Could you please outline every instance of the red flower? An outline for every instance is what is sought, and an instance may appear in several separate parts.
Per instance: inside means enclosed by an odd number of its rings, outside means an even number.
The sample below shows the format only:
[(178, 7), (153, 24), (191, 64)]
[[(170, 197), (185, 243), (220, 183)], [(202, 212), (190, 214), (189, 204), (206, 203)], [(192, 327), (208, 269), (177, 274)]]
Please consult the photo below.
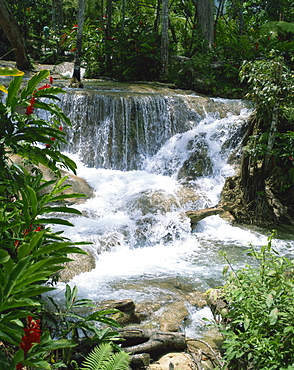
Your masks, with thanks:
[(46, 84), (37, 89), (40, 90), (46, 89), (52, 87), (48, 84)]
[(51, 76), (50, 75), (49, 80), (50, 84), (53, 84), (53, 77)]
[(73, 48), (69, 51), (72, 52), (73, 52), (77, 49), (75, 48)]
[(62, 131), (63, 131), (63, 127), (61, 126), (59, 126), (59, 130)]
[[(19, 347), (23, 350), (25, 355), (27, 354), (27, 353), (35, 343), (39, 343), (41, 338), (40, 320), (35, 320), (30, 316), (28, 316), (27, 321), (27, 326), (24, 330), (25, 334), (22, 338), (22, 340)], [(23, 367), (21, 363), (16, 364), (16, 370), (21, 370)]]
[(33, 96), (30, 100), (30, 104), (27, 108), (25, 114), (28, 115), (32, 114), (34, 110), (35, 103), (35, 99)]

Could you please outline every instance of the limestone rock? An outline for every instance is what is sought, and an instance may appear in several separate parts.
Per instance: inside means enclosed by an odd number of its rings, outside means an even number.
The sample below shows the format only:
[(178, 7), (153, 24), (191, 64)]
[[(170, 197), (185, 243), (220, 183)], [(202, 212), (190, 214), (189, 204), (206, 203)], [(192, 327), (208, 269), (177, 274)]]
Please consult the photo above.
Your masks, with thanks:
[[(87, 182), (87, 181), (79, 177), (64, 170), (61, 170), (61, 177), (68, 177), (63, 184), (66, 185), (71, 185), (71, 187), (65, 190), (61, 193), (66, 194), (78, 193), (86, 195), (85, 197), (71, 198), (65, 201), (67, 204), (71, 204), (85, 202), (85, 200), (94, 196), (94, 191)], [(56, 175), (48, 168), (40, 164), (38, 167), (43, 173), (43, 178), (48, 181), (56, 179), (57, 181)], [(23, 160), (20, 156), (14, 155), (10, 159), (10, 161), (23, 166), (28, 170), (30, 170), (30, 165), (24, 165)], [(44, 189), (44, 193), (49, 191), (54, 187), (51, 185)]]
[(148, 370), (173, 370), (171, 369), (178, 370), (189, 370), (193, 369), (194, 364), (193, 361), (189, 355), (185, 353), (179, 352), (181, 353), (169, 353), (161, 357), (156, 363), (149, 365)]
[(61, 270), (60, 275), (60, 281), (67, 282), (77, 275), (84, 272), (90, 271), (95, 268), (95, 260), (94, 256), (89, 253), (89, 254), (86, 255), (80, 254), (71, 253), (73, 254), (69, 254), (69, 257), (73, 259), (73, 261), (67, 262), (65, 265), (65, 269)]
[(184, 321), (189, 315), (189, 313), (183, 301), (178, 301), (180, 302), (175, 302), (165, 307), (159, 318), (160, 330), (172, 332), (175, 332), (179, 331), (179, 330), (182, 325)]

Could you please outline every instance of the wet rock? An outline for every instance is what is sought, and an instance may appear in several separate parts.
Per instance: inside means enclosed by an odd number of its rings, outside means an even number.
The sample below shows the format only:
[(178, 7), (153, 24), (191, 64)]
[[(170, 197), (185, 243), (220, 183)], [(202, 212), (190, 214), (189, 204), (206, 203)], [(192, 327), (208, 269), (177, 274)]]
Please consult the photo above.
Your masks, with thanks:
[(64, 282), (68, 282), (70, 280), (75, 276), (81, 274), (81, 273), (90, 271), (95, 268), (95, 260), (94, 256), (89, 253), (86, 255), (72, 253), (68, 256), (74, 260), (69, 262), (68, 261), (65, 265), (64, 263), (65, 269), (61, 270), (60, 275), (60, 281)]
[(194, 366), (192, 358), (186, 353), (168, 353), (160, 358), (157, 362), (152, 364), (146, 369), (151, 370), (189, 370), (193, 369)]
[[(67, 177), (63, 184), (64, 185), (70, 185), (70, 188), (66, 189), (61, 192), (63, 194), (71, 194), (76, 193), (85, 195), (82, 197), (70, 198), (64, 201), (69, 204), (81, 203), (94, 196), (94, 191), (87, 182), (87, 181), (79, 177), (64, 170), (60, 170), (62, 177)], [(58, 179), (52, 170), (40, 164), (38, 167), (43, 174), (43, 178), (48, 181), (54, 180), (58, 181)], [(13, 155), (10, 159), (10, 161), (23, 166), (29, 171), (33, 167), (23, 163), (23, 159), (17, 155)], [(54, 185), (50, 185), (45, 188), (43, 192), (46, 193), (51, 191)]]
[(190, 146), (193, 147), (193, 151), (189, 158), (184, 162), (181, 168), (178, 173), (178, 179), (193, 180), (197, 179), (198, 177), (211, 175), (212, 171), (212, 165), (208, 151), (208, 146), (202, 137), (196, 137), (195, 140), (191, 141)]
[(150, 213), (154, 213), (154, 214), (158, 213), (163, 214), (170, 211), (175, 208), (179, 208), (179, 204), (176, 197), (161, 190), (156, 190), (154, 191), (148, 191), (140, 193), (134, 200), (127, 205), (131, 212), (139, 210), (141, 211), (142, 215), (146, 215)]
[(178, 301), (180, 302), (175, 302), (164, 307), (160, 315), (159, 320), (160, 329), (164, 331), (174, 332), (178, 332), (182, 326), (184, 321), (189, 315), (188, 309), (183, 301)]

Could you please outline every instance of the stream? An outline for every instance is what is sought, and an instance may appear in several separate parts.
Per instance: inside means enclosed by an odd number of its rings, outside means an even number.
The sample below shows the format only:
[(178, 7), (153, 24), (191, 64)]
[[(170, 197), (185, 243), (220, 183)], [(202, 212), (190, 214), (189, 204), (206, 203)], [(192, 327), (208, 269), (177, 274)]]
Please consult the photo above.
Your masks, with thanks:
[[(66, 154), (75, 160), (78, 166), (77, 175), (85, 179), (95, 191), (95, 197), (75, 206), (84, 214), (69, 218), (75, 227), (62, 227), (65, 236), (74, 241), (88, 241), (92, 243), (87, 248), (95, 258), (96, 264), (95, 269), (77, 275), (68, 282), (71, 286), (77, 285), (80, 296), (98, 302), (110, 300), (132, 299), (136, 304), (157, 302), (161, 307), (181, 299), (195, 291), (203, 292), (223, 283), (222, 270), (226, 265), (219, 253), (225, 251), (236, 268), (250, 261), (245, 252), (251, 244), (258, 247), (267, 243), (267, 230), (235, 226), (218, 216), (207, 217), (192, 228), (185, 211), (213, 206), (217, 204), (226, 177), (234, 175), (236, 169), (233, 163), (228, 163), (231, 155), (237, 156), (243, 126), (251, 111), (246, 102), (221, 99), (210, 99), (187, 92), (136, 86), (136, 90), (116, 88), (98, 88), (89, 84), (86, 91), (72, 90), (62, 98), (62, 106), (73, 122), (73, 128), (65, 128), (68, 138), (68, 146), (63, 149)], [(189, 337), (198, 337), (203, 330), (202, 317), (211, 318), (211, 312), (206, 308), (199, 309), (187, 301), (186, 305), (189, 312), (189, 318), (182, 328)], [(274, 243), (276, 249), (284, 254), (291, 254), (294, 250), (293, 237), (288, 234), (279, 234)], [(60, 298), (66, 283), (60, 282), (54, 295)]]

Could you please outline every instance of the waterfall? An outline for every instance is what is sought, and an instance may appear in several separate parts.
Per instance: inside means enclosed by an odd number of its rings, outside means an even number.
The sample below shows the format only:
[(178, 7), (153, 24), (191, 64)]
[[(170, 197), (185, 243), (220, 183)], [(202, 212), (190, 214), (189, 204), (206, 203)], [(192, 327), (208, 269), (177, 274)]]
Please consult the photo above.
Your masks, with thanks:
[[(267, 239), (266, 233), (252, 229), (236, 227), (218, 216), (212, 216), (200, 221), (193, 231), (184, 211), (212, 206), (217, 203), (226, 177), (235, 174), (234, 164), (228, 164), (228, 158), (237, 148), (241, 139), (242, 129), (250, 113), (248, 103), (236, 100), (212, 99), (198, 96), (192, 93), (168, 90), (147, 92), (97, 91), (88, 89), (87, 91), (70, 91), (62, 97), (61, 105), (72, 121), (73, 126), (65, 128), (69, 144), (63, 150), (79, 164), (77, 174), (87, 180), (95, 192), (95, 197), (75, 206), (82, 212), (82, 216), (68, 218), (75, 227), (62, 227), (66, 236), (74, 241), (88, 241), (93, 243), (86, 248), (95, 256), (96, 266), (92, 271), (81, 273), (70, 280), (69, 285), (77, 285), (81, 295), (99, 302), (111, 299), (132, 299), (136, 302), (159, 302), (163, 305), (179, 299), (179, 289), (174, 288), (183, 285), (188, 292), (201, 291), (222, 284), (222, 270), (224, 266), (219, 251), (226, 251), (236, 267), (245, 265), (246, 259), (244, 252), (249, 244), (264, 245)], [(292, 241), (279, 239), (277, 249), (286, 248), (290, 251), (294, 249)], [(58, 288), (62, 290), (65, 283), (59, 283)], [(192, 309), (191, 318), (198, 316)]]
[[(170, 91), (164, 94), (160, 93), (112, 92), (100, 92), (89, 90), (85, 91), (71, 91), (62, 97), (62, 107), (73, 123), (73, 127), (67, 129), (68, 145), (65, 149), (71, 153), (78, 153), (80, 158), (86, 165), (97, 168), (116, 169), (125, 171), (143, 168), (146, 159), (154, 155), (162, 146), (165, 142), (176, 134), (184, 133), (194, 127), (206, 116), (206, 108), (216, 116), (221, 116), (224, 103), (192, 94), (174, 93)], [(240, 111), (241, 103), (237, 101), (232, 109)]]

